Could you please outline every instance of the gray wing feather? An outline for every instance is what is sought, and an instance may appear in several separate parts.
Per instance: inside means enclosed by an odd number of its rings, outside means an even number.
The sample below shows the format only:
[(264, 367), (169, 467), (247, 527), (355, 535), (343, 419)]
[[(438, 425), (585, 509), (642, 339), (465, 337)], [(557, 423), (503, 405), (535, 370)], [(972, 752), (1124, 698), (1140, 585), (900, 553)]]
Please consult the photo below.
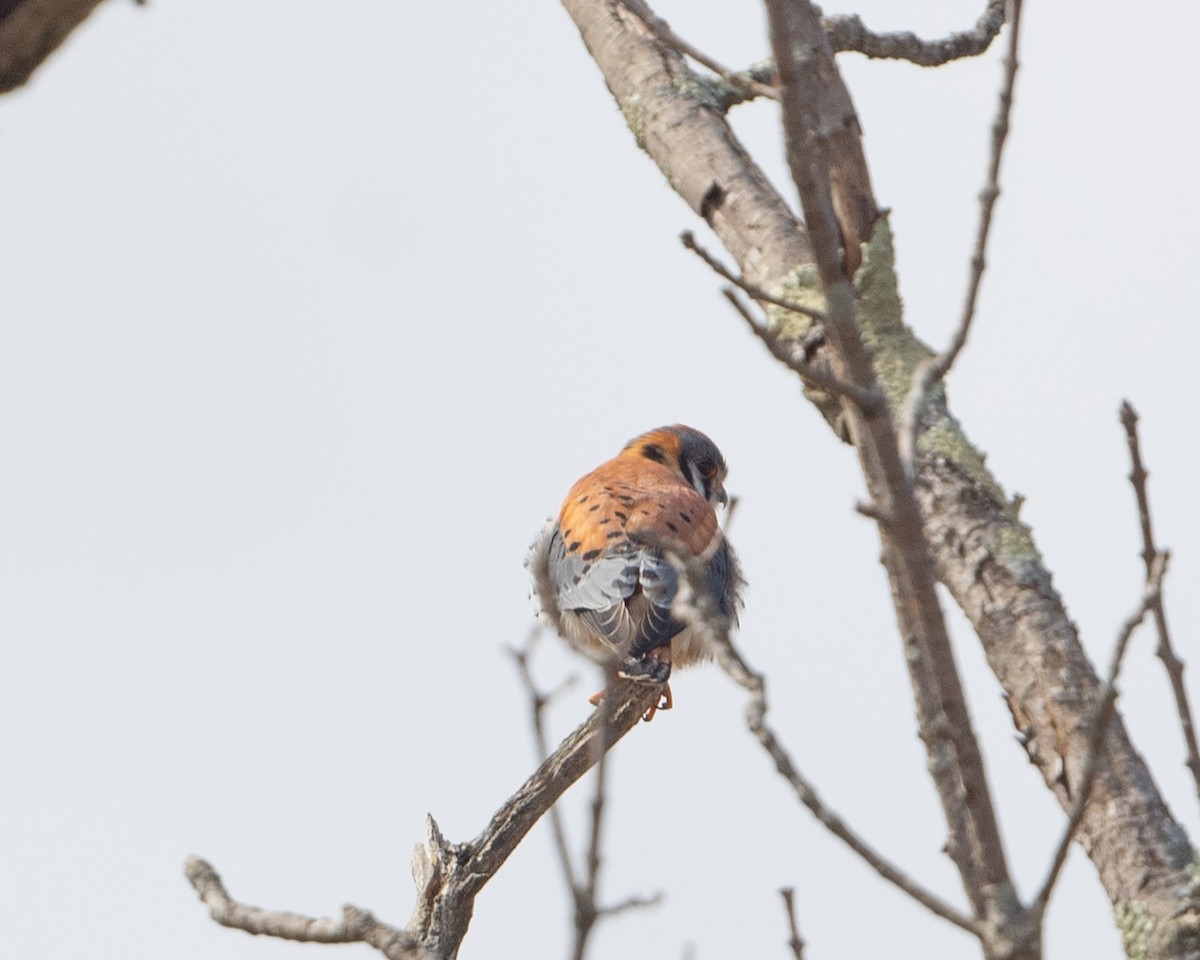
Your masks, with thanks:
[(560, 608), (566, 610), (603, 610), (622, 602), (636, 591), (639, 572), (638, 557), (636, 553), (625, 555), (616, 554), (586, 562), (576, 555), (568, 553), (561, 532), (556, 529), (552, 538), (548, 565), (550, 577), (556, 590)]

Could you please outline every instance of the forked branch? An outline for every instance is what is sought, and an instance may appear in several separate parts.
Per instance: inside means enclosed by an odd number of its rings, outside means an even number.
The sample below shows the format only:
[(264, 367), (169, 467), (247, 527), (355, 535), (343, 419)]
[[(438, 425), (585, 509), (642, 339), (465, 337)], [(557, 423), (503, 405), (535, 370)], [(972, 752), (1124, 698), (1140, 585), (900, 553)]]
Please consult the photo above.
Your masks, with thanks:
[(219, 923), (252, 933), (317, 942), (366, 942), (380, 950), (391, 960), (454, 960), (472, 915), (475, 897), (490, 880), (541, 816), (615, 743), (635, 726), (661, 693), (660, 686), (621, 681), (609, 686), (604, 709), (597, 710), (560, 745), (500, 808), (483, 831), (471, 842), (454, 844), (444, 838), (432, 817), (428, 818), (426, 841), (414, 852), (413, 871), (418, 890), (413, 916), (404, 929), (382, 924), (367, 912), (349, 907), (342, 920), (316, 919), (240, 905), (229, 898), (212, 867), (198, 858), (188, 861), (187, 876)]

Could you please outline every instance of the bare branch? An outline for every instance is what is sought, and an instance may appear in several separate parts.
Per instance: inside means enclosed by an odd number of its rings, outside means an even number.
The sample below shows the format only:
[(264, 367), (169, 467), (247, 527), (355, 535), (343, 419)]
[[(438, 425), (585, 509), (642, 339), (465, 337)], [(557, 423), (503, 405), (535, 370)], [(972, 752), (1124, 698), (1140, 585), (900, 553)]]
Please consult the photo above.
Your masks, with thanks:
[[(986, 956), (1035, 957), (1039, 952), (1037, 931), (1030, 929), (1010, 877), (989, 788), (935, 589), (936, 576), (926, 542), (912, 481), (899, 454), (896, 432), (886, 412), (870, 418), (843, 404), (872, 501), (890, 522), (878, 526), (916, 701), (919, 728), (948, 827), (947, 851), (958, 869), (975, 916), (983, 920), (977, 928)], [(846, 378), (866, 389), (876, 386), (874, 366), (856, 325), (854, 297), (848, 277), (856, 262), (850, 258), (874, 226), (875, 207), (853, 107), (813, 8), (806, 0), (767, 0), (772, 46), (780, 74), (789, 167), (799, 194), (829, 312), (826, 331)]]
[[(549, 692), (542, 692), (534, 682), (529, 662), (536, 644), (541, 637), (542, 631), (540, 627), (534, 627), (522, 648), (509, 648), (530, 702), (530, 716), (538, 762), (544, 761), (550, 751), (545, 733), (544, 710), (557, 693), (570, 686), (574, 681), (574, 677), (569, 677), (557, 688)], [(565, 830), (558, 807), (550, 806), (548, 813), (555, 848), (567, 887), (573, 896), (579, 885), (575, 873), (566, 838)]]
[[(1164, 601), (1160, 591), (1151, 609), (1154, 617), (1158, 639), (1156, 654), (1163, 663), (1171, 685), (1187, 750), (1186, 766), (1192, 774), (1198, 797), (1200, 797), (1200, 752), (1190, 706), (1183, 678), (1184, 664), (1176, 654), (1167, 625)], [(1128, 401), (1123, 401), (1120, 410), (1120, 419), (1125, 431), (1131, 459), (1131, 471), (1129, 478), (1134, 490), (1137, 503), (1143, 544), (1142, 557), (1145, 565), (1147, 578), (1151, 576), (1153, 565), (1158, 553), (1154, 540), (1146, 483), (1148, 475), (1142, 463), (1137, 425), (1138, 417), (1134, 409)]]
[[(939, 438), (926, 434), (931, 455), (919, 460), (915, 489), (938, 575), (969, 619), (1004, 690), (1028, 756), (1066, 810), (1071, 802), (1059, 780), (1064, 750), (1080, 756), (1081, 725), (1094, 704), (1095, 675), (1032, 534), (940, 396), (936, 390), (924, 416), (937, 416), (946, 430)], [(676, 50), (666, 50), (618, 0), (562, 0), (637, 142), (683, 201), (711, 228), (745, 277), (765, 289), (776, 289), (814, 260), (808, 232), (721, 113), (693, 94), (699, 79)], [(1153, 927), (1155, 944), (1183, 943), (1192, 928), (1191, 864), (1195, 855), (1184, 830), (1170, 810), (1118, 714), (1111, 723), (1105, 769), (1093, 790), (1095, 815), (1086, 813), (1078, 834), (1112, 903), (1137, 902)], [(885, 321), (886, 339), (876, 344), (876, 359), (891, 366), (926, 348), (898, 319)], [(816, 401), (838, 436), (845, 436), (848, 417)], [(1130, 815), (1117, 819), (1101, 815), (1105, 803), (1121, 805)], [(1068, 674), (1078, 682), (1073, 695), (1064, 697), (1060, 677)], [(831, 337), (815, 348), (823, 355), (837, 352)], [(904, 516), (892, 521), (904, 531)]]
[(683, 246), (694, 253), (721, 277), (744, 291), (753, 299), (804, 315), (819, 322), (825, 322), (826, 316), (822, 311), (782, 298), (777, 297), (738, 276), (723, 265), (720, 261), (699, 245), (691, 231), (684, 231), (680, 237)]
[(266, 910), (242, 904), (230, 898), (214, 868), (204, 859), (190, 858), (185, 865), (186, 876), (209, 909), (211, 917), (222, 925), (249, 933), (305, 942), (328, 943), (368, 943), (380, 950), (390, 960), (424, 960), (427, 955), (417, 940), (404, 931), (377, 921), (370, 913), (351, 906), (345, 906), (342, 919), (312, 918), (288, 912)]
[(741, 95), (729, 99), (725, 106), (757, 97), (763, 97), (779, 100), (779, 92), (775, 87), (756, 78), (751, 71), (732, 71), (676, 34), (667, 22), (653, 12), (644, 0), (622, 0), (623, 4), (639, 18), (660, 42), (674, 49), (710, 70)]
[(887, 401), (880, 390), (865, 390), (853, 384), (844, 381), (795, 355), (789, 344), (777, 336), (755, 319), (746, 305), (742, 303), (733, 288), (722, 288), (722, 294), (746, 322), (753, 335), (762, 342), (774, 358), (796, 373), (810, 385), (837, 397), (845, 397), (868, 413), (882, 409)]
[(1005, 21), (1005, 0), (988, 0), (986, 8), (971, 30), (955, 33), (939, 40), (922, 40), (910, 32), (875, 33), (867, 29), (858, 15), (842, 15), (822, 18), (822, 23), (828, 34), (831, 45), (836, 52), (859, 52), (870, 58), (902, 59), (921, 66), (938, 66), (954, 60), (976, 56), (986, 51)]
[(799, 932), (795, 914), (794, 901), (794, 888), (786, 887), (779, 890), (784, 902), (790, 936), (788, 945), (795, 960), (803, 960), (804, 942)]
[[(586, 859), (586, 872), (582, 881), (578, 878), (571, 855), (562, 818), (555, 804), (548, 811), (556, 852), (572, 902), (575, 934), (572, 956), (578, 960), (585, 956), (591, 933), (599, 919), (639, 907), (654, 905), (661, 901), (661, 894), (645, 897), (632, 896), (611, 907), (599, 907), (598, 902), (601, 833), (606, 788), (604, 775), (606, 752), (612, 745), (599, 738), (596, 742), (596, 778), (592, 806), (592, 819)], [(544, 725), (544, 708), (555, 696), (573, 684), (575, 678), (571, 677), (549, 692), (542, 692), (533, 679), (529, 660), (543, 631), (538, 627), (531, 632), (523, 648), (509, 648), (530, 701), (531, 719), (539, 760), (543, 760), (548, 753)], [(613, 707), (612, 697), (605, 697), (597, 713), (600, 722), (607, 726)]]
[(708, 590), (704, 561), (687, 561), (664, 546), (663, 553), (680, 575), (680, 584), (671, 613), (701, 635), (728, 676), (752, 696), (746, 710), (747, 726), (774, 762), (777, 770), (792, 787), (797, 797), (829, 831), (845, 843), (880, 875), (938, 916), (961, 928), (980, 935), (982, 930), (975, 921), (922, 886), (872, 848), (820, 800), (814, 789), (795, 766), (790, 755), (766, 720), (768, 708), (764, 677), (751, 668), (734, 645), (730, 636), (730, 622), (717, 608)]
[(1077, 779), (1074, 802), (1067, 823), (1054, 854), (1044, 882), (1030, 906), (1030, 913), (1040, 922), (1087, 806), (1100, 764), (1101, 747), (1115, 713), (1115, 702), (1118, 694), (1116, 682), (1128, 644), (1134, 632), (1154, 606), (1161, 602), (1162, 583), (1170, 556), (1163, 552), (1152, 561), (1151, 570), (1138, 608), (1123, 624), (1116, 641), (1106, 680), (1097, 690), (1098, 701), (1088, 721), (1089, 733), (1084, 761)]
[(605, 907), (598, 908), (598, 917), (610, 917), (633, 910), (645, 909), (657, 906), (663, 902), (664, 896), (662, 892), (658, 891), (648, 897), (633, 895)]
[(418, 894), (412, 917), (404, 930), (378, 923), (369, 913), (350, 908), (341, 922), (248, 908), (229, 899), (212, 867), (200, 860), (189, 860), (186, 873), (218, 922), (254, 933), (319, 942), (368, 942), (382, 950), (392, 960), (452, 960), (470, 923), (476, 895), (504, 863), (535, 823), (608, 749), (637, 724), (660, 695), (661, 685), (621, 681), (608, 685), (604, 709), (594, 711), (587, 721), (571, 733), (494, 815), (486, 828), (471, 842), (456, 844), (446, 841), (432, 817), (428, 817), (426, 841), (413, 852), (413, 874)]
[(980, 211), (964, 306), (952, 341), (942, 353), (921, 362), (914, 371), (913, 380), (898, 416), (898, 429), (902, 456), (912, 474), (917, 434), (922, 411), (933, 385), (946, 376), (966, 343), (974, 316), (978, 295), (986, 265), (986, 253), (994, 206), (1000, 195), (1000, 167), (1009, 127), (1018, 62), (1018, 49), (1022, 0), (1012, 0), (1012, 13), (1008, 50), (1004, 63), (1004, 74), (996, 113), (991, 130), (991, 150), (985, 184), (979, 195)]

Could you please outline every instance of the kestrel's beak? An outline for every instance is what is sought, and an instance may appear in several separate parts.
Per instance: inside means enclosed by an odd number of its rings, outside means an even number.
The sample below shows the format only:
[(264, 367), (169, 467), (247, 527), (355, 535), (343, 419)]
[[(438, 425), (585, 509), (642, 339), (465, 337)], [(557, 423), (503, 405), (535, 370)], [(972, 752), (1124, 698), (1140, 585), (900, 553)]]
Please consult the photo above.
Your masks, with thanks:
[(728, 506), (729, 498), (722, 484), (721, 486), (715, 488), (712, 493), (712, 498), (714, 501), (722, 506)]

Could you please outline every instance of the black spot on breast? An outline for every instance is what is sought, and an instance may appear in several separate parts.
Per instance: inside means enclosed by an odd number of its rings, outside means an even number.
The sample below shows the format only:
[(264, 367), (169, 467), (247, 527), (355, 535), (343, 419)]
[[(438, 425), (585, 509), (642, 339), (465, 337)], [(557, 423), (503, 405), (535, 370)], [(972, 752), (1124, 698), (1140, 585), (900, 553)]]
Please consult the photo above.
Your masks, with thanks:
[(600, 509), (602, 505), (600, 503), (596, 503), (589, 507), (589, 512), (594, 512)]
[(568, 545), (567, 550), (569, 552), (574, 552), (578, 550), (581, 545), (581, 541), (574, 541)]
[(599, 557), (601, 550), (597, 549), (593, 549), (582, 554), (582, 558), (585, 562), (589, 562)]
[(679, 514), (680, 519), (689, 524), (692, 522), (692, 518), (686, 513), (679, 511), (678, 516)]
[(628, 517), (626, 513), (619, 511), (614, 511), (614, 515), (621, 521), (623, 522), (627, 521)]
[(584, 495), (579, 498), (577, 502), (581, 504), (585, 503), (589, 498), (590, 495)]
[(666, 524), (667, 528), (673, 533), (677, 533), (678, 529), (676, 525), (669, 521), (667, 521)]
[(606, 535), (606, 539), (612, 540), (623, 536), (623, 531), (618, 530), (610, 532)]
[(613, 518), (606, 517), (597, 521), (597, 525), (601, 526), (609, 524)]
[(663, 464), (667, 462), (666, 456), (661, 446), (654, 443), (647, 443), (642, 448), (642, 453), (644, 457), (658, 463)]

